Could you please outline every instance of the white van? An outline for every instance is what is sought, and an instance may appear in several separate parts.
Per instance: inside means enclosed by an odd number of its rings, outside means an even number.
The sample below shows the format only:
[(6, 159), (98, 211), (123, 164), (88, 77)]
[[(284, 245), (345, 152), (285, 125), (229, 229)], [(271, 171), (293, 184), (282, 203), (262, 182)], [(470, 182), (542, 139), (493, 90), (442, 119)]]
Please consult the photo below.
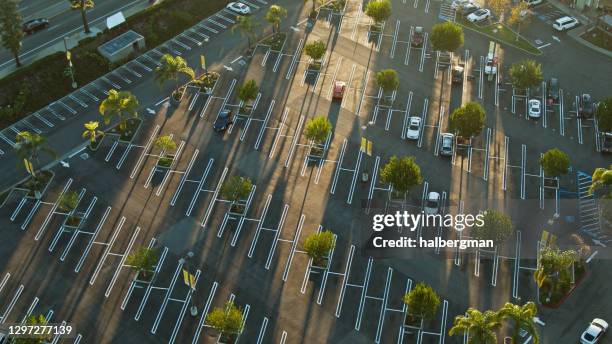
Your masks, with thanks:
[(577, 19), (572, 17), (566, 16), (563, 17), (558, 19), (553, 23), (553, 28), (558, 31), (562, 31), (570, 29), (578, 25), (579, 23)]
[(531, 7), (532, 6), (538, 5), (542, 3), (544, 1), (542, 0), (523, 0), (527, 5)]

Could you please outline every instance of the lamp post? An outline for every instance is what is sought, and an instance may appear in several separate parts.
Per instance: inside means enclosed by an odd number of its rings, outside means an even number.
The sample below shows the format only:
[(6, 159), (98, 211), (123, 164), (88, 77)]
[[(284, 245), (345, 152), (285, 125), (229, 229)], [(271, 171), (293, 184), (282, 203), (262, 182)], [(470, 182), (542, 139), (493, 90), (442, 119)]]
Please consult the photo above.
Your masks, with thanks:
[(72, 61), (71, 60), (71, 53), (68, 49), (68, 43), (67, 45), (68, 38), (66, 35), (64, 38), (64, 45), (66, 54), (66, 58), (68, 62), (68, 71), (70, 75), (72, 82), (72, 88), (75, 89), (77, 88), (77, 84), (74, 77)]
[(364, 168), (362, 172), (362, 182), (366, 183), (369, 179), (369, 175), (368, 170), (369, 169), (367, 156), (371, 155), (373, 146), (372, 142), (368, 139), (367, 132), (368, 127), (374, 125), (374, 121), (369, 121), (367, 124), (362, 126), (361, 129), (362, 140), (363, 144), (362, 143), (362, 148), (365, 154), (364, 159)]
[(189, 288), (190, 288), (194, 289), (192, 291), (192, 296), (190, 299), (190, 314), (194, 317), (198, 315), (198, 311), (197, 307), (194, 302), (194, 298), (193, 295), (195, 292), (195, 284), (192, 288), (191, 283), (191, 272), (189, 271), (190, 259), (194, 257), (194, 253), (191, 251), (187, 252), (187, 253), (185, 257), (179, 259), (179, 262), (185, 266), (185, 270), (189, 273), (188, 282)]

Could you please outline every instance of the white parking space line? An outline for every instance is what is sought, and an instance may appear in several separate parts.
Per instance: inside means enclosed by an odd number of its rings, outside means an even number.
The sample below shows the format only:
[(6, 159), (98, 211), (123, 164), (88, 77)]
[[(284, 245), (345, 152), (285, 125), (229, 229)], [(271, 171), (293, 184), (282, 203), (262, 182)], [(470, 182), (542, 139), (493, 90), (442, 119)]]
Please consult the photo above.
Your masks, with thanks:
[(68, 97), (77, 103), (81, 106), (85, 108), (87, 107), (87, 104), (86, 104), (74, 95), (73, 94), (69, 94)]
[(559, 114), (560, 128), (560, 132), (561, 136), (565, 136), (565, 121), (564, 108), (563, 89), (559, 89)]
[(84, 87), (80, 89), (80, 92), (84, 94), (93, 100), (97, 102), (98, 100), (99, 102), (99, 98), (94, 95), (85, 89), (85, 87)]
[(46, 119), (41, 115), (37, 112), (38, 113), (34, 113), (34, 116), (49, 127), (54, 127), (54, 124)]

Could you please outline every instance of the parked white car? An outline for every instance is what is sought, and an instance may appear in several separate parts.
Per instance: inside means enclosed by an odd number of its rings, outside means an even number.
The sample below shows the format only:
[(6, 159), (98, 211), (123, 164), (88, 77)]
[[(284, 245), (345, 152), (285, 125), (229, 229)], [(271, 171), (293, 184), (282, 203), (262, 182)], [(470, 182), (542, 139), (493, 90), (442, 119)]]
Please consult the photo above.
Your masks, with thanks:
[(451, 8), (454, 9), (460, 9), (462, 8), (467, 4), (472, 2), (469, 0), (453, 0), (451, 4)]
[(529, 7), (541, 4), (544, 1), (542, 0), (523, 0)]
[(488, 9), (480, 9), (468, 15), (467, 20), (471, 22), (479, 22), (487, 19), (492, 16), (491, 15), (491, 11)]
[(541, 116), (541, 104), (540, 100), (536, 99), (530, 99), (528, 103), (528, 109), (529, 117), (534, 118), (540, 118)]
[(251, 13), (250, 7), (240, 2), (231, 2), (225, 7), (228, 9), (243, 15), (247, 15)]
[(429, 192), (427, 197), (425, 206), (424, 207), (424, 213), (427, 214), (437, 214), (439, 210), (440, 196), (440, 194), (436, 192)]
[(421, 123), (421, 118), (419, 117), (414, 116), (409, 118), (409, 123), (406, 134), (406, 138), (408, 139), (415, 140), (419, 139)]
[(568, 30), (575, 27), (579, 25), (579, 21), (575, 18), (569, 16), (565, 16), (563, 17), (555, 20), (553, 24), (553, 28), (558, 31), (561, 31)]
[(608, 323), (602, 319), (596, 318), (591, 321), (588, 327), (582, 334), (579, 341), (583, 344), (593, 344), (598, 343), (608, 329)]

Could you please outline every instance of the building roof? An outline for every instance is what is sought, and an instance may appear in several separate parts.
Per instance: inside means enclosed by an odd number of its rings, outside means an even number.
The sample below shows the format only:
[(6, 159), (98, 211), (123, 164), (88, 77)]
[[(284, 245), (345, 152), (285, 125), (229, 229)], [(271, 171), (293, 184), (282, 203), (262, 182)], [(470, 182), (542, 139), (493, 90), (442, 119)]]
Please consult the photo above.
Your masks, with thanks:
[(122, 34), (105, 43), (99, 47), (100, 51), (110, 56), (112, 56), (126, 47), (131, 46), (135, 42), (136, 42), (145, 38), (134, 31), (130, 30)]

